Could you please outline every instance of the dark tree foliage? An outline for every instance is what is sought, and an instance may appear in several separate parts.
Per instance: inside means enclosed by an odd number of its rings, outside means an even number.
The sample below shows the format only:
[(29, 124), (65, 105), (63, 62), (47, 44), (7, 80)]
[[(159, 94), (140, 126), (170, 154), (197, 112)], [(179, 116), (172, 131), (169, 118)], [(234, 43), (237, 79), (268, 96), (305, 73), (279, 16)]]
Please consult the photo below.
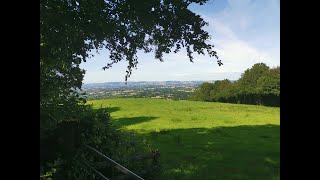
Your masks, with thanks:
[[(156, 59), (163, 61), (163, 53), (178, 52), (182, 47), (186, 48), (188, 57), (192, 63), (193, 59), (193, 51), (203, 55), (206, 52), (211, 56), (218, 58), (217, 54), (213, 49), (213, 45), (207, 43), (210, 37), (208, 33), (202, 29), (207, 23), (198, 15), (186, 8), (192, 3), (204, 4), (208, 0), (142, 0), (138, 1), (132, 0), (97, 0), (93, 1), (87, 0), (41, 0), (40, 7), (41, 16), (40, 21), (41, 28), (40, 33), (41, 43), (41, 58), (57, 63), (62, 60), (67, 67), (75, 66), (90, 57), (90, 51), (105, 48), (109, 50), (111, 63), (109, 63), (103, 68), (109, 68), (113, 64), (123, 60), (128, 61), (128, 68), (126, 78), (130, 76), (132, 69), (136, 67), (138, 63), (136, 54), (139, 49), (147, 53), (153, 51)], [(71, 72), (64, 70), (61, 74), (71, 74)], [(68, 59), (68, 64), (62, 59)], [(222, 62), (218, 60), (220, 66)]]
[[(209, 56), (218, 58), (217, 54), (213, 49), (213, 45), (206, 43), (210, 38), (208, 33), (202, 29), (207, 23), (198, 15), (194, 13), (187, 8), (191, 3), (204, 4), (208, 0), (141, 0), (137, 1), (133, 0), (94, 0), (40, 0), (40, 7), (40, 107), (43, 112), (51, 111), (50, 116), (55, 119), (66, 106), (71, 106), (82, 102), (75, 90), (81, 88), (84, 72), (79, 66), (80, 62), (84, 62), (90, 57), (92, 57), (91, 51), (94, 50), (98, 51), (104, 48), (109, 50), (110, 54), (109, 59), (112, 61), (102, 68), (105, 69), (110, 68), (113, 64), (123, 60), (128, 61), (128, 68), (125, 80), (131, 75), (132, 68), (136, 68), (138, 63), (137, 55), (138, 49), (147, 53), (154, 51), (156, 59), (163, 61), (163, 53), (177, 52), (182, 48), (187, 49), (187, 55), (192, 63), (194, 51), (200, 54), (207, 52)], [(218, 65), (223, 64), (218, 59)]]
[[(93, 131), (87, 131), (81, 130), (85, 123), (82, 117), (86, 114), (91, 114), (91, 120), (95, 116), (85, 104), (85, 101), (78, 92), (81, 87), (85, 71), (79, 67), (80, 63), (85, 62), (94, 55), (90, 52), (106, 49), (110, 52), (109, 61), (102, 69), (107, 69), (117, 62), (124, 60), (128, 62), (125, 80), (131, 75), (132, 69), (137, 67), (138, 61), (137, 52), (142, 51), (146, 53), (153, 52), (156, 58), (163, 62), (163, 54), (172, 52), (177, 53), (181, 48), (185, 48), (190, 61), (193, 62), (193, 53), (206, 54), (217, 59), (218, 65), (222, 64), (213, 48), (213, 44), (207, 43), (211, 36), (202, 28), (208, 24), (198, 15), (189, 10), (188, 7), (192, 2), (201, 5), (205, 4), (208, 0), (40, 0), (40, 137), (42, 152), (41, 160), (44, 164), (61, 158), (70, 163), (73, 154), (78, 155), (82, 153), (75, 150), (77, 145), (82, 142), (91, 142), (89, 137), (93, 137)], [(72, 140), (70, 150), (44, 147), (56, 147), (57, 142), (67, 143), (71, 135), (78, 140)], [(69, 135), (65, 135), (66, 129), (79, 128)], [(90, 126), (85, 126), (92, 129), (96, 126), (92, 121)], [(100, 134), (95, 140), (103, 137), (103, 133)], [(68, 167), (75, 167), (74, 164)]]
[(236, 101), (236, 94), (238, 89), (236, 87), (237, 84), (236, 83), (232, 83), (230, 80), (226, 79), (225, 80), (219, 81), (215, 81), (215, 82), (211, 91), (210, 90), (210, 95), (212, 99), (212, 101), (219, 102), (230, 102), (235, 103)]
[(193, 98), (193, 99), (197, 100), (208, 101), (212, 101), (212, 97), (211, 97), (210, 93), (214, 86), (212, 83), (204, 82), (206, 83), (201, 84), (198, 90), (194, 93)]
[(234, 82), (227, 80), (219, 81), (215, 81), (215, 83), (203, 83), (197, 91), (193, 95), (191, 98), (193, 100), (204, 101), (225, 102), (230, 103), (253, 104), (258, 104), (270, 106), (280, 106), (280, 67), (272, 68), (270, 69), (266, 64), (262, 63), (257, 63), (252, 66), (252, 68), (246, 70), (242, 75), (238, 81)]
[(269, 105), (280, 105), (280, 67), (277, 67), (275, 68), (265, 72), (262, 77), (259, 78), (257, 82), (257, 90), (258, 92), (261, 96), (261, 100), (264, 104)]
[(252, 68), (248, 69), (243, 73), (238, 81), (240, 87), (238, 95), (238, 98), (241, 103), (248, 104), (261, 104), (260, 99), (261, 97), (257, 90), (257, 84), (258, 80), (265, 72), (269, 70), (269, 68), (266, 64), (262, 63), (257, 63), (252, 66)]

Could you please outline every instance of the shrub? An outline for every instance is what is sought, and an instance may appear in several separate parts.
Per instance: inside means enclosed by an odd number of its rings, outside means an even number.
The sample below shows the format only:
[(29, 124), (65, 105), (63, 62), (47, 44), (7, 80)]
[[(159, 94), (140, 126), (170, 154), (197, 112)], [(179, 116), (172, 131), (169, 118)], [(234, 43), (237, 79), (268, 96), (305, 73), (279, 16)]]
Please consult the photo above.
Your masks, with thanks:
[(159, 162), (155, 161), (130, 161), (130, 158), (137, 155), (152, 153), (154, 150), (151, 146), (144, 141), (140, 140), (130, 133), (119, 132), (116, 127), (111, 124), (110, 115), (105, 109), (95, 110), (88, 106), (85, 111), (80, 114), (77, 120), (64, 121), (58, 124), (57, 128), (51, 132), (50, 136), (42, 141), (41, 151), (42, 153), (42, 174), (52, 174), (55, 179), (96, 179), (98, 175), (94, 172), (86, 165), (82, 162), (85, 160), (103, 174), (107, 177), (113, 177), (121, 174), (121, 172), (113, 167), (102, 158), (84, 145), (91, 146), (135, 173), (143, 177), (152, 178), (160, 167)]

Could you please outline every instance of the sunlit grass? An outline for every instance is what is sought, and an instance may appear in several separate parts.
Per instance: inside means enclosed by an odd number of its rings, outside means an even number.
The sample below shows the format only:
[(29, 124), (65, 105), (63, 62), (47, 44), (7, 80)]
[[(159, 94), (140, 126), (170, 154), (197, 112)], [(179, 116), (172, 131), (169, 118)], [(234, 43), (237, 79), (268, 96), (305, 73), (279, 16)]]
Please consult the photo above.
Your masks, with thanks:
[(258, 179), (279, 179), (280, 161), (280, 108), (259, 106), (205, 102), (181, 101), (176, 101), (153, 99), (134, 98), (130, 99), (110, 99), (90, 101), (89, 104), (93, 104), (95, 108), (110, 108), (111, 114), (115, 125), (126, 132), (128, 130), (136, 132), (137, 136), (143, 139), (147, 139), (152, 143), (154, 147), (160, 150), (162, 169), (161, 175), (158, 179), (247, 179), (253, 180)]

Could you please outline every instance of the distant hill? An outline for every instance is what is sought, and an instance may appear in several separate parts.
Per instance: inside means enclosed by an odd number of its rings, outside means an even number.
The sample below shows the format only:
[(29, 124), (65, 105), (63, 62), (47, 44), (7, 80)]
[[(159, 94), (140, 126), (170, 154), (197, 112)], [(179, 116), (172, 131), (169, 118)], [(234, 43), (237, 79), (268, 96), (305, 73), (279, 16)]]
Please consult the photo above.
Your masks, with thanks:
[(216, 81), (217, 80), (210, 80), (208, 81), (145, 81), (127, 82), (127, 84), (124, 83), (126, 82), (111, 82), (99, 83), (95, 83), (83, 84), (83, 88), (85, 89), (98, 88), (108, 88), (125, 87), (146, 86), (150, 87), (151, 86), (196, 86), (201, 84), (204, 82), (210, 82), (212, 83)]

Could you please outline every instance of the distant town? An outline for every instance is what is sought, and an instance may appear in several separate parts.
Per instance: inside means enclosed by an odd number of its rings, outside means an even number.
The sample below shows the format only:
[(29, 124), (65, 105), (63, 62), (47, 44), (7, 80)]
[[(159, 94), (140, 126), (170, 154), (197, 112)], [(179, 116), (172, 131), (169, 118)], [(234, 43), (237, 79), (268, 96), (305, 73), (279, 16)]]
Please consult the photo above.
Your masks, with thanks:
[(98, 99), (113, 98), (117, 98), (121, 97), (126, 98), (153, 98), (175, 100), (187, 100), (194, 92), (198, 87), (198, 86), (204, 82), (209, 82), (213, 83), (215, 80), (209, 81), (149, 81), (127, 82), (127, 84), (124, 82), (110, 82), (102, 83), (84, 84), (82, 89), (85, 93), (88, 100)]

